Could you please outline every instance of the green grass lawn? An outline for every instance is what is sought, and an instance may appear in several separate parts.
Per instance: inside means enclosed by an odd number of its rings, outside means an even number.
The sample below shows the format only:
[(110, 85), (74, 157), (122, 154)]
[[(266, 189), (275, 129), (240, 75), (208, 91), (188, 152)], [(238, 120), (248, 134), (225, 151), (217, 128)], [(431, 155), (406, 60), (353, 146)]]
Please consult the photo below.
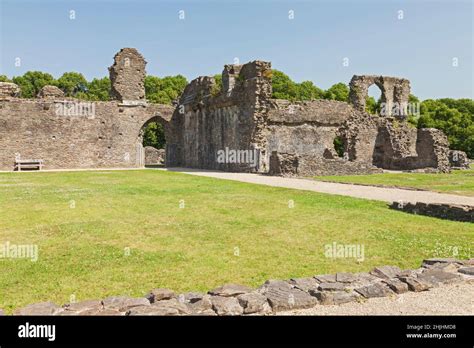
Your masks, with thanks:
[[(423, 258), (438, 256), (449, 257), (456, 249), (462, 259), (468, 257), (474, 244), (474, 224), (448, 221), (389, 210), (384, 203), (359, 199), (242, 183), (154, 170), (79, 172), (0, 173), (0, 244), (38, 244), (40, 257), (36, 263), (25, 259), (0, 259), (0, 307), (9, 311), (29, 303), (51, 300), (59, 304), (67, 303), (73, 294), (77, 301), (114, 295), (141, 296), (154, 287), (166, 287), (178, 291), (205, 291), (228, 282), (257, 286), (269, 279), (285, 279), (339, 271), (367, 271), (376, 265), (393, 264), (405, 268), (419, 266)], [(365, 260), (357, 263), (353, 258), (328, 258), (324, 256), (324, 246), (334, 242), (341, 244), (360, 244), (364, 246)], [(289, 200), (294, 200), (294, 208), (289, 208)], [(184, 200), (184, 208), (180, 208), (180, 200)]]
[(474, 169), (472, 165), (470, 170), (455, 170), (448, 174), (409, 173), (387, 173), (367, 175), (339, 176), (320, 176), (314, 178), (318, 180), (334, 182), (359, 184), (397, 187), (402, 188), (413, 188), (467, 196), (474, 196)]

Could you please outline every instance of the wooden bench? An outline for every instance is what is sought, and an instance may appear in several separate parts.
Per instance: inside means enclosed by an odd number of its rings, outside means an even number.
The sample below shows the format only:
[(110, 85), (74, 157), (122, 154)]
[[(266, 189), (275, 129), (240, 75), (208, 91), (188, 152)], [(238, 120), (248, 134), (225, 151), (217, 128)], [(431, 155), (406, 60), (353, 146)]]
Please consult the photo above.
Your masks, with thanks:
[(23, 169), (33, 169), (42, 170), (43, 164), (43, 160), (39, 159), (29, 159), (21, 160), (17, 159), (19, 160), (15, 160), (15, 170), (20, 171)]

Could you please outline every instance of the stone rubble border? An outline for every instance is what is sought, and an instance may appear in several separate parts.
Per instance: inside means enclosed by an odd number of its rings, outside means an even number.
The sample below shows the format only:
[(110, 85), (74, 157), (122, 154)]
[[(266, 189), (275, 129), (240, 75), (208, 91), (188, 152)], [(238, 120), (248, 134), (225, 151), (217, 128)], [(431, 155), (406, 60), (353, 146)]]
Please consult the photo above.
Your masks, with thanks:
[(394, 202), (388, 207), (391, 209), (398, 210), (409, 213), (422, 215), (456, 221), (474, 223), (474, 206), (454, 204), (430, 203), (419, 202), (402, 204), (401, 202)]
[[(336, 305), (349, 302), (363, 302), (370, 298), (378, 297), (395, 296), (409, 291), (418, 292), (445, 284), (466, 281), (474, 281), (474, 259), (460, 260), (449, 258), (433, 258), (424, 260), (419, 269), (402, 270), (395, 266), (380, 266), (367, 273), (342, 273), (320, 275), (304, 278), (296, 278), (285, 281), (281, 280), (269, 280), (257, 289), (235, 284), (227, 284), (212, 290), (207, 293), (190, 292), (177, 295), (170, 289), (152, 289), (145, 297), (137, 298), (122, 296), (114, 296), (101, 300), (88, 300), (59, 306), (51, 302), (44, 302), (32, 304), (14, 311), (13, 315), (24, 316), (36, 315), (127, 316), (156, 315), (160, 316), (177, 315), (199, 315), (218, 316), (241, 315), (267, 315), (276, 314), (281, 311), (309, 308), (321, 305)], [(0, 314), (6, 314), (0, 309)]]

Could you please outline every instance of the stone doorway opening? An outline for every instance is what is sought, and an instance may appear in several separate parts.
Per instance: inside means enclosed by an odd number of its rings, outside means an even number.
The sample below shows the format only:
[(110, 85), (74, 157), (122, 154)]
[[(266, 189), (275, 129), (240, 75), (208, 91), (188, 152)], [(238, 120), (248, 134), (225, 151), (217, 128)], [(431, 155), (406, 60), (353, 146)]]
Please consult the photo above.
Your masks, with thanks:
[(382, 99), (382, 92), (379, 86), (375, 83), (371, 85), (370, 85), (368, 89), (367, 97), (366, 98), (365, 111), (370, 114), (373, 115), (378, 115), (380, 114)]
[(160, 116), (156, 116), (147, 121), (142, 127), (139, 136), (139, 145), (141, 145), (143, 153), (143, 161), (142, 165), (146, 167), (164, 167), (166, 163), (166, 143), (165, 126), (163, 120)]

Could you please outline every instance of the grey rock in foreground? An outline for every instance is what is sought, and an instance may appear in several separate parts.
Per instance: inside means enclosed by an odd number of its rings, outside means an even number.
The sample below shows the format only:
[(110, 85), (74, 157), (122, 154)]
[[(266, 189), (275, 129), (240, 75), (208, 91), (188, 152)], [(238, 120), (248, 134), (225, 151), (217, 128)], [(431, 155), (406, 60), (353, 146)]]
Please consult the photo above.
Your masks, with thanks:
[(238, 300), (234, 297), (211, 296), (211, 301), (213, 310), (219, 315), (224, 316), (228, 316), (243, 315), (243, 309)]
[(343, 283), (335, 282), (333, 283), (321, 283), (318, 288), (319, 291), (343, 291), (347, 289), (347, 285)]
[(270, 280), (265, 283), (260, 290), (263, 295), (267, 297), (269, 303), (274, 311), (291, 309), (296, 308), (308, 308), (317, 304), (317, 300), (312, 296), (305, 292), (297, 288), (293, 288), (290, 284), (284, 281)]
[(365, 298), (382, 297), (388, 296), (393, 293), (386, 284), (381, 283), (377, 283), (375, 284), (355, 289), (355, 291), (365, 297)]
[(37, 316), (50, 315), (54, 315), (64, 310), (62, 308), (51, 302), (42, 302), (40, 303), (32, 304), (18, 310), (14, 312), (14, 315), (27, 316), (32, 316), (39, 315)]
[(317, 289), (319, 285), (319, 282), (314, 278), (311, 277), (307, 278), (296, 278), (290, 279), (289, 283), (294, 287), (304, 291), (307, 292), (311, 289)]
[[(101, 300), (90, 300), (65, 304), (62, 308), (51, 302), (36, 303), (16, 310), (13, 315), (106, 316), (120, 316), (129, 315), (133, 316), (148, 315), (164, 316), (171, 315), (227, 316), (236, 315), (263, 315), (278, 311), (309, 308), (318, 305), (338, 305), (355, 301), (359, 302), (368, 299), (402, 294), (408, 291), (418, 292), (425, 291), (443, 284), (449, 284), (462, 281), (474, 280), (474, 260), (436, 259), (424, 260), (424, 266), (417, 269), (402, 270), (394, 266), (377, 267), (370, 273), (341, 273), (304, 278), (294, 278), (287, 281), (279, 280), (269, 280), (256, 290), (242, 285), (228, 284), (212, 290), (207, 294), (192, 292), (176, 295), (169, 289), (154, 289), (141, 299), (124, 296), (114, 296)], [(0, 310), (0, 316), (5, 314)]]
[(439, 285), (440, 283), (444, 284), (456, 282), (461, 280), (461, 277), (458, 275), (453, 273), (447, 272), (437, 269), (429, 269), (418, 275), (418, 279), (431, 284), (435, 286)]
[(265, 314), (271, 312), (271, 308), (268, 302), (266, 297), (256, 292), (251, 292), (253, 293), (248, 293), (240, 295), (237, 298), (240, 304), (244, 308), (243, 313), (246, 314), (260, 313)]
[(464, 274), (469, 275), (473, 275), (474, 277), (474, 267), (463, 267), (459, 269), (458, 272)]
[(398, 294), (401, 294), (409, 291), (407, 283), (403, 282), (400, 280), (396, 278), (394, 278), (392, 279), (384, 280), (383, 282), (393, 291)]
[(361, 296), (354, 292), (338, 291), (332, 291), (328, 292), (311, 290), (310, 293), (313, 296), (317, 298), (321, 305), (337, 305), (350, 302), (357, 301), (359, 300)]
[(103, 310), (104, 308), (102, 301), (98, 300), (86, 300), (88, 301), (83, 301), (74, 303), (70, 303), (63, 306), (66, 312), (67, 311), (74, 312), (78, 314), (81, 314), (87, 311), (88, 312), (94, 311), (99, 312)]
[(418, 292), (422, 291), (426, 291), (433, 286), (431, 284), (424, 281), (423, 280), (412, 277), (399, 277), (399, 279), (407, 284), (410, 291)]
[(188, 307), (184, 304), (175, 299), (169, 299), (156, 302), (150, 305), (138, 306), (133, 307), (128, 311), (128, 315), (134, 316), (139, 315), (183, 315), (190, 314), (191, 312)]
[(433, 265), (439, 263), (447, 264), (452, 263), (460, 263), (462, 262), (458, 260), (453, 258), (431, 258), (429, 259), (424, 259), (422, 263), (422, 267), (425, 267)]
[(217, 315), (216, 314), (212, 309), (211, 295), (205, 295), (200, 298), (200, 299), (196, 300), (195, 296), (187, 303), (187, 307), (188, 307), (192, 314), (199, 314), (199, 315), (208, 313), (212, 312), (213, 315)]
[(402, 272), (400, 268), (395, 266), (378, 266), (380, 267), (375, 267), (371, 272), (371, 274), (383, 279), (389, 279), (397, 277), (401, 272)]
[(150, 303), (152, 303), (163, 300), (167, 300), (175, 297), (175, 293), (171, 290), (162, 288), (157, 288), (159, 289), (154, 289), (149, 292), (146, 296)]
[(358, 276), (351, 273), (337, 273), (336, 276), (336, 280), (337, 282), (346, 283), (350, 283), (355, 281), (358, 280)]
[(109, 309), (121, 311), (126, 311), (134, 307), (143, 306), (150, 306), (150, 301), (145, 298), (134, 298), (122, 296), (113, 296), (107, 298), (103, 300), (104, 309)]
[(220, 296), (227, 297), (240, 295), (246, 293), (250, 292), (254, 289), (252, 289), (246, 286), (235, 284), (227, 284), (212, 290), (208, 293), (215, 296)]

